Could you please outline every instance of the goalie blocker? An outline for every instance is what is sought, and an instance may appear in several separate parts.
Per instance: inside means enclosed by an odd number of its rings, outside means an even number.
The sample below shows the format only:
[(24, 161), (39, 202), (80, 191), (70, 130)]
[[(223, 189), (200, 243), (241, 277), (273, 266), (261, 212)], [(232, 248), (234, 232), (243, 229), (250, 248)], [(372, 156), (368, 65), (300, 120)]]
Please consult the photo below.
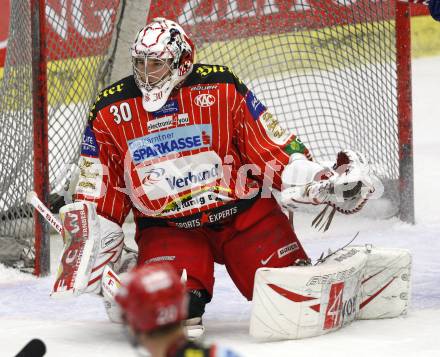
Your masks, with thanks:
[(101, 290), (101, 278), (104, 270), (107, 265), (119, 267), (124, 237), (121, 227), (96, 213), (96, 206), (88, 202), (75, 202), (60, 208), (60, 216), (63, 227), (62, 231), (64, 243), (63, 251), (60, 256), (56, 279), (51, 293), (51, 297), (62, 297), (82, 294), (86, 292), (99, 294)]
[(389, 248), (378, 248), (367, 245), (363, 246), (349, 246), (339, 251), (320, 264), (313, 266), (301, 266), (282, 268), (261, 268), (256, 271), (253, 298), (253, 308), (250, 325), (250, 334), (254, 337), (268, 340), (297, 339), (321, 335), (342, 328), (356, 319), (369, 319), (392, 318), (406, 313), (409, 303), (410, 289), (411, 256), (408, 250)]

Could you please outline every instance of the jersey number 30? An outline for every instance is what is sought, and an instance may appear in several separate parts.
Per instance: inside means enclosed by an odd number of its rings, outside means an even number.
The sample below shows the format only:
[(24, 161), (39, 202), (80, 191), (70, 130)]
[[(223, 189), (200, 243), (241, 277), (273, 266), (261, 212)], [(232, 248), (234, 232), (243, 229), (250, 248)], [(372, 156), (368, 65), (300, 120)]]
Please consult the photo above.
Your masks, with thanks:
[(122, 121), (127, 122), (129, 122), (132, 118), (131, 108), (127, 102), (123, 102), (118, 106), (113, 104), (110, 108), (110, 113), (114, 115), (114, 120), (116, 124), (120, 124)]

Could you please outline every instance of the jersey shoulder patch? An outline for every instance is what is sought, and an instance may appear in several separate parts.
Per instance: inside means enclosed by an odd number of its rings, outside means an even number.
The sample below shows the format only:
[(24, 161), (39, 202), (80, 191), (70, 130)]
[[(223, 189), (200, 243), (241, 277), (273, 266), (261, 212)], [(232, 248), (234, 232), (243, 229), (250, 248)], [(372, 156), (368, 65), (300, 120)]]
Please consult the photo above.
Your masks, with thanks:
[(98, 157), (99, 155), (99, 147), (94, 134), (93, 130), (89, 124), (88, 124), (85, 129), (81, 145), (81, 155), (92, 157)]
[(195, 64), (191, 73), (184, 82), (183, 86), (192, 86), (200, 84), (216, 84), (227, 83), (234, 84), (236, 87), (238, 92), (244, 96), (248, 90), (246, 86), (243, 83), (234, 73), (229, 67), (221, 65), (203, 64), (199, 63)]
[(91, 106), (89, 114), (89, 121), (93, 121), (100, 110), (104, 108), (113, 103), (128, 99), (138, 97), (143, 95), (136, 85), (133, 75), (129, 75), (131, 76), (126, 77), (102, 90), (98, 94), (93, 105)]

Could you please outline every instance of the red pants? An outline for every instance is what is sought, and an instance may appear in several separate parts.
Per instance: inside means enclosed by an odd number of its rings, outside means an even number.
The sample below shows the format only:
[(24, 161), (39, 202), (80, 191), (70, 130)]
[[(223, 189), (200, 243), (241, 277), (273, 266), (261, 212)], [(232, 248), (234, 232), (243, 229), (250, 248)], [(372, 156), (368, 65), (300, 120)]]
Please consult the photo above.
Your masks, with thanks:
[(240, 291), (248, 300), (252, 299), (255, 271), (261, 267), (284, 267), (292, 265), (297, 259), (307, 259), (307, 256), (297, 238), (288, 220), (274, 199), (269, 199), (260, 199), (247, 210), (236, 216), (220, 229), (214, 229), (207, 227), (192, 229), (181, 229), (173, 227), (149, 227), (137, 233), (136, 239), (138, 243), (139, 251), (138, 264), (143, 264), (155, 261), (168, 261), (180, 272), (185, 268), (188, 276), (187, 289), (206, 289), (212, 297), (214, 281), (214, 262), (225, 265), (230, 276)]

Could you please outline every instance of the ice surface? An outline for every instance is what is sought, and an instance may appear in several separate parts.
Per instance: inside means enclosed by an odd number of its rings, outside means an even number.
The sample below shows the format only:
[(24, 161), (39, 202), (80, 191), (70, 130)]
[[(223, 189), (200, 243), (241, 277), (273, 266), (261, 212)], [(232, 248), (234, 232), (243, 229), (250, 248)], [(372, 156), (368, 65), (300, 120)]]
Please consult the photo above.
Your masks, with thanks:
[[(216, 283), (213, 300), (208, 306), (205, 316), (206, 332), (206, 342), (217, 342), (229, 346), (244, 356), (359, 356), (380, 356), (419, 357), (440, 356), (440, 341), (438, 330), (440, 323), (440, 187), (440, 102), (440, 57), (415, 60), (413, 66), (414, 127), (416, 216), (417, 224), (413, 226), (405, 224), (394, 218), (389, 220), (374, 220), (354, 216), (349, 218), (338, 216), (327, 234), (318, 233), (310, 228), (312, 215), (302, 212), (295, 215), (295, 228), (307, 252), (314, 258), (329, 248), (335, 249), (346, 243), (359, 231), (356, 244), (371, 243), (381, 246), (407, 248), (413, 253), (413, 283), (411, 308), (407, 316), (389, 320), (357, 321), (343, 329), (327, 335), (304, 340), (267, 343), (256, 342), (247, 334), (251, 305), (236, 291), (223, 266), (216, 266)], [(38, 279), (0, 266), (0, 356), (14, 356), (32, 337), (44, 340), (48, 348), (47, 356), (136, 356), (127, 342), (120, 326), (109, 323), (99, 297), (87, 296), (66, 300), (50, 299), (49, 294), (53, 277)], [(53, 236), (53, 260), (61, 247), (59, 238)], [(126, 232), (133, 232), (133, 226), (124, 226)]]

